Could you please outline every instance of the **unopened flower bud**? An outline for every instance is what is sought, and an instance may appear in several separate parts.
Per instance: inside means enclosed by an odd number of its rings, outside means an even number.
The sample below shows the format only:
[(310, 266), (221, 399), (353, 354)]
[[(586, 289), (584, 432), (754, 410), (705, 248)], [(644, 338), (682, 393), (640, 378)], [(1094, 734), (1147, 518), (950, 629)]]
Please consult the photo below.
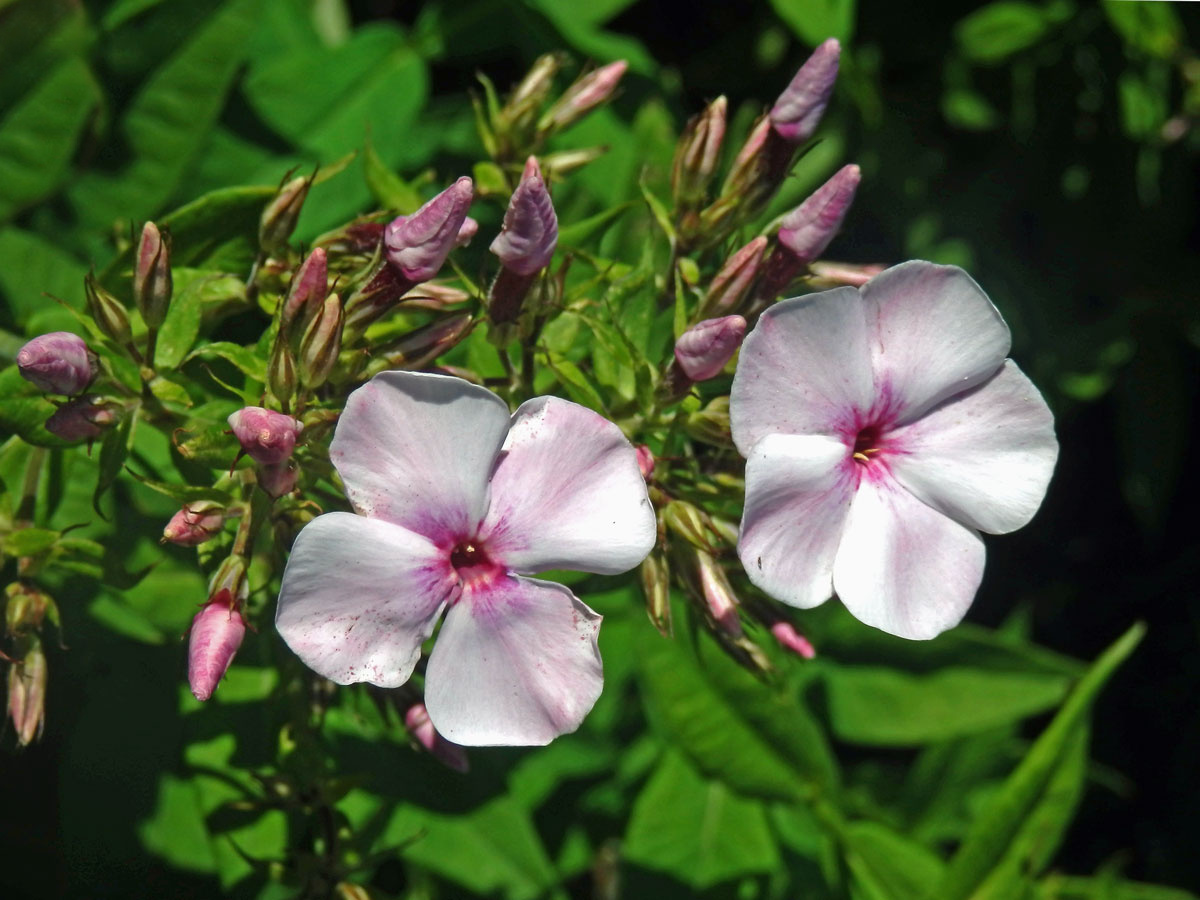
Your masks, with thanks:
[(670, 574), (666, 558), (659, 553), (651, 553), (642, 563), (639, 570), (646, 604), (647, 613), (652, 623), (661, 634), (669, 637), (673, 631), (670, 601)]
[(747, 137), (745, 142), (733, 161), (722, 188), (722, 194), (736, 197), (749, 191), (759, 179), (768, 137), (771, 130), (769, 117), (763, 117), (756, 121)]
[(232, 554), (223, 560), (210, 579), (208, 587), (208, 594), (209, 598), (215, 598), (223, 592), (227, 592), (239, 605), (248, 598), (249, 588), (247, 577), (247, 562), (241, 555)]
[(20, 375), (45, 393), (73, 396), (81, 392), (91, 383), (97, 372), (95, 359), (83, 339), (69, 332), (53, 332), (38, 336), (28, 342), (18, 351), (16, 359)]
[(299, 338), (319, 312), (328, 292), (327, 250), (318, 247), (312, 251), (295, 272), (286, 297), (280, 311), (280, 332), (292, 340)]
[(103, 429), (117, 422), (119, 406), (96, 395), (89, 395), (74, 399), (60, 406), (45, 422), (46, 430), (63, 440), (73, 442), (96, 439), (102, 433)]
[[(407, 334), (378, 351), (377, 356), (386, 369), (420, 369), (455, 346), (469, 334), (474, 325), (474, 317), (466, 312), (446, 316)], [(369, 373), (383, 369), (368, 368)]]
[(700, 587), (709, 612), (720, 628), (731, 637), (740, 637), (743, 631), (738, 611), (738, 601), (724, 569), (712, 555), (698, 548), (695, 553)]
[(299, 469), (294, 460), (286, 460), (278, 463), (260, 466), (258, 473), (258, 485), (273, 499), (277, 499), (294, 491), (299, 475)]
[(820, 45), (798, 71), (787, 88), (779, 97), (770, 112), (770, 120), (775, 131), (786, 140), (794, 144), (802, 143), (808, 140), (816, 130), (828, 103), (837, 77), (840, 53), (840, 45), (836, 38), (829, 38)]
[(26, 747), (39, 737), (44, 726), (47, 673), (47, 664), (40, 640), (36, 634), (28, 634), (19, 643), (23, 651), (9, 669), (8, 682), (8, 712), (16, 733), (18, 744)]
[(550, 180), (555, 177), (562, 177), (594, 161), (607, 153), (609, 148), (603, 145), (589, 147), (568, 149), (549, 153), (540, 157), (540, 163), (545, 179)]
[(404, 307), (422, 309), (439, 312), (450, 306), (466, 303), (472, 299), (471, 295), (460, 288), (437, 282), (426, 282), (415, 287), (401, 298)]
[(131, 329), (127, 311), (118, 299), (99, 284), (92, 273), (85, 276), (85, 297), (89, 313), (98, 328), (108, 337), (119, 344), (126, 345), (131, 342)]
[(455, 248), (462, 248), (468, 246), (477, 233), (479, 226), (478, 221), (467, 215), (457, 233), (454, 245)]
[(810, 276), (809, 285), (821, 290), (841, 286), (860, 287), (887, 268), (885, 264), (854, 264), (817, 260), (809, 264)]
[(712, 281), (701, 305), (701, 316), (705, 318), (731, 314), (740, 309), (747, 295), (761, 271), (763, 255), (768, 242), (766, 237), (759, 236), (733, 254)]
[(212, 501), (195, 501), (186, 505), (172, 516), (163, 530), (162, 541), (184, 546), (196, 546), (211, 539), (220, 533), (225, 519), (225, 511), (222, 506)]
[(264, 210), (260, 218), (259, 235), (259, 244), (264, 251), (271, 252), (283, 247), (287, 242), (295, 228), (308, 193), (313, 182), (313, 178), (309, 176), (302, 176), (293, 179), (281, 188), (279, 192)]
[(156, 330), (161, 325), (165, 318), (172, 294), (172, 278), (170, 264), (170, 241), (169, 234), (162, 233), (152, 221), (144, 225), (137, 253), (133, 282), (133, 291), (135, 302), (147, 326)]
[(341, 301), (337, 294), (330, 294), (325, 300), (318, 315), (311, 321), (301, 340), (297, 363), (301, 382), (310, 389), (317, 388), (327, 380), (335, 365), (341, 349), (343, 325), (343, 310)]
[(504, 217), (501, 231), (489, 248), (501, 261), (504, 267), (524, 276), (531, 276), (549, 264), (557, 244), (558, 234), (557, 218), (536, 158), (531, 156), (527, 160), (522, 177), (512, 196)]
[(529, 119), (543, 104), (553, 86), (555, 76), (563, 64), (564, 56), (558, 53), (547, 53), (539, 57), (519, 84), (513, 89), (501, 113), (502, 119), (511, 124), (518, 124)]
[(778, 237), (780, 244), (786, 248), (802, 263), (806, 265), (817, 258), (834, 238), (852, 203), (861, 178), (861, 169), (853, 164), (843, 167), (795, 209), (782, 219)]
[(539, 122), (539, 130), (546, 132), (562, 129), (580, 119), (588, 112), (609, 98), (613, 93), (628, 67), (627, 61), (619, 60), (582, 75), (574, 82), (551, 107)]
[(813, 659), (816, 655), (814, 647), (808, 639), (798, 632), (792, 624), (784, 620), (780, 620), (769, 626), (772, 634), (783, 648), (805, 659)]
[(691, 327), (680, 336), (675, 345), (674, 352), (675, 360), (687, 376), (695, 382), (711, 379), (719, 374), (736, 352), (745, 334), (746, 320), (739, 314), (703, 321)]
[(703, 409), (690, 413), (685, 422), (685, 430), (690, 437), (715, 446), (728, 448), (733, 446), (730, 419), (728, 394), (714, 398)]
[(228, 589), (222, 589), (211, 598), (194, 617), (190, 632), (188, 654), (188, 681), (193, 695), (201, 702), (209, 699), (230, 665), (244, 638), (246, 625), (241, 613), (240, 603)]
[(303, 427), (301, 422), (285, 414), (258, 407), (246, 407), (230, 415), (227, 420), (243, 451), (258, 462), (265, 464), (279, 463), (291, 456), (298, 436)]
[(385, 228), (384, 241), (389, 262), (401, 272), (405, 279), (414, 284), (429, 280), (438, 273), (457, 240), (473, 198), (473, 181), (468, 177), (461, 177), (451, 186), (433, 198), (411, 215), (398, 217)]
[(663, 521), (669, 531), (685, 540), (695, 548), (713, 553), (717, 549), (713, 540), (715, 533), (708, 515), (697, 507), (683, 500), (670, 500), (662, 510)]
[(655, 459), (653, 453), (647, 445), (642, 444), (636, 447), (636, 456), (639, 470), (644, 480), (649, 481), (653, 474), (655, 467)]
[(6, 598), (5, 617), (6, 632), (10, 636), (16, 636), (37, 630), (42, 624), (48, 612), (54, 612), (54, 602), (45, 592), (25, 582), (15, 582), (7, 586), (5, 593)]
[(459, 772), (468, 772), (469, 762), (465, 748), (446, 739), (436, 730), (423, 703), (417, 702), (405, 712), (405, 724), (408, 731), (422, 747), (447, 767)]
[(283, 405), (287, 405), (296, 391), (297, 379), (295, 356), (289, 343), (282, 339), (276, 339), (267, 366), (267, 381), (271, 394)]
[(726, 128), (727, 100), (721, 95), (688, 122), (677, 146), (672, 172), (672, 192), (678, 204), (690, 205), (701, 199), (716, 168)]

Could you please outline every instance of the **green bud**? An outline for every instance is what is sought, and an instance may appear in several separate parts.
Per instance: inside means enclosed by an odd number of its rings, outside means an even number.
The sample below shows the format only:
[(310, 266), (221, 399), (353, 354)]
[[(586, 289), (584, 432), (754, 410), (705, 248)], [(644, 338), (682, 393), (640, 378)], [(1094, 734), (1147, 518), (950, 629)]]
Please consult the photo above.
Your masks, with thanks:
[(267, 378), (270, 391), (280, 403), (286, 407), (295, 393), (297, 382), (295, 358), (286, 340), (281, 337), (276, 340), (268, 363)]
[(5, 593), (7, 600), (5, 611), (5, 620), (7, 633), (12, 636), (31, 631), (36, 631), (42, 624), (49, 611), (53, 620), (57, 617), (53, 602), (49, 596), (37, 588), (22, 582), (14, 582), (6, 588)]
[(172, 278), (170, 266), (170, 234), (161, 232), (154, 222), (147, 222), (143, 229), (137, 253), (133, 284), (135, 302), (149, 328), (156, 329), (160, 327), (165, 318), (172, 294)]
[(259, 244), (264, 251), (271, 252), (285, 246), (296, 226), (301, 210), (313, 181), (312, 177), (301, 176), (292, 180), (282, 187), (276, 196), (263, 211), (260, 221), (259, 234)]
[(672, 169), (672, 190), (677, 206), (685, 208), (693, 207), (702, 200), (716, 167), (725, 132), (727, 104), (726, 98), (722, 95), (707, 106), (705, 110), (688, 122), (678, 143)]
[(705, 443), (724, 448), (734, 447), (731, 432), (728, 395), (715, 398), (703, 409), (689, 414), (685, 424), (685, 430), (689, 436)]
[(710, 552), (716, 552), (717, 548), (713, 540), (717, 534), (707, 514), (692, 504), (681, 500), (670, 500), (662, 511), (663, 521), (670, 532), (682, 538), (695, 548)]
[(466, 338), (474, 326), (474, 319), (469, 313), (458, 313), (441, 318), (406, 335), (381, 349), (367, 372), (371, 374), (387, 369), (418, 369), (428, 364)]
[(343, 323), (343, 311), (341, 301), (337, 294), (330, 294), (317, 314), (308, 325), (300, 342), (298, 365), (300, 380), (308, 388), (313, 389), (325, 383), (333, 369), (341, 351)]
[(665, 556), (653, 552), (641, 564), (639, 572), (641, 579), (648, 615), (652, 623), (663, 636), (670, 637), (673, 631), (670, 601), (670, 577), (669, 566)]
[(112, 294), (103, 288), (95, 278), (94, 273), (90, 272), (85, 278), (85, 295), (89, 313), (97, 326), (106, 336), (121, 345), (130, 344), (132, 337), (128, 314), (122, 303)]

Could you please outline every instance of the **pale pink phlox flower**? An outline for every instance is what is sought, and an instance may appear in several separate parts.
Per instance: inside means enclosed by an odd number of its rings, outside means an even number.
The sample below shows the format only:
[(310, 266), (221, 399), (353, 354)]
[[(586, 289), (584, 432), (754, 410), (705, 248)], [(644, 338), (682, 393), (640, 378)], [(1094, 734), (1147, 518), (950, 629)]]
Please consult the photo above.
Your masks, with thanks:
[(496, 394), (458, 378), (409, 372), (384, 372), (350, 395), (331, 446), (331, 456), (357, 515), (338, 511), (317, 517), (298, 535), (283, 577), (276, 622), (282, 637), (308, 666), (333, 681), (395, 687), (407, 682), (443, 610), (446, 615), (425, 672), (425, 703), (435, 728), (449, 740), (462, 745), (538, 745), (576, 729), (602, 691), (602, 670), (596, 641), (601, 617), (561, 585), (525, 576), (561, 568), (614, 575), (640, 564), (655, 542), (655, 519), (633, 448), (614, 424), (582, 406), (553, 397), (532, 398), (512, 414)]
[(731, 395), (732, 433), (746, 461), (746, 499), (738, 552), (752, 582), (780, 601), (800, 608), (816, 607), (835, 593), (857, 619), (893, 634), (914, 639), (929, 639), (961, 621), (981, 581), (986, 553), (979, 532), (1007, 533), (1025, 525), (1039, 509), (1059, 452), (1051, 413), (1037, 389), (1008, 358), (1010, 331), (983, 291), (962, 269), (913, 261), (886, 270), (859, 289), (845, 287), (781, 302), (766, 312), (743, 345)]

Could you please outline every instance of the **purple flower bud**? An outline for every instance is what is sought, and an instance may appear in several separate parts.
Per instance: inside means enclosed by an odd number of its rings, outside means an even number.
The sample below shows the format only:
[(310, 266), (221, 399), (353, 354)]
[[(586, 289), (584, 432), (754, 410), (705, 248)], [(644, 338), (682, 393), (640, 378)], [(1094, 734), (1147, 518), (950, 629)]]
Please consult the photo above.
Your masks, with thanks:
[(302, 423), (288, 415), (258, 407), (246, 407), (230, 415), (227, 421), (245, 453), (258, 462), (265, 464), (279, 463), (291, 456), (298, 435), (303, 427)]
[(318, 314), (328, 292), (327, 256), (325, 248), (315, 248), (295, 272), (280, 314), (280, 330), (291, 338), (300, 336), (314, 316)]
[(411, 282), (418, 283), (431, 279), (438, 273), (456, 242), (473, 198), (473, 181), (468, 177), (462, 177), (411, 215), (395, 219), (385, 228), (384, 239), (388, 260)]
[(213, 538), (221, 531), (225, 518), (225, 509), (211, 501), (197, 501), (188, 504), (175, 513), (164, 528), (162, 542), (169, 542), (182, 546), (196, 546)]
[(817, 655), (811, 642), (797, 631), (792, 624), (783, 620), (773, 623), (770, 627), (771, 632), (781, 646), (805, 659), (812, 659)]
[(454, 244), (455, 248), (460, 248), (468, 246), (478, 231), (479, 226), (478, 222), (473, 217), (467, 216), (460, 227)]
[(170, 244), (169, 235), (164, 235), (153, 222), (147, 222), (144, 226), (137, 253), (133, 282), (133, 291), (136, 304), (146, 324), (151, 328), (158, 328), (165, 318), (172, 294), (172, 278), (170, 264)]
[(676, 342), (674, 353), (676, 361), (685, 374), (693, 381), (704, 381), (718, 375), (740, 346), (746, 330), (746, 321), (740, 314), (703, 321), (685, 331)]
[(202, 702), (209, 699), (234, 658), (244, 638), (246, 625), (241, 613), (240, 604), (228, 589), (222, 589), (211, 598), (194, 617), (190, 632), (188, 655), (188, 680), (193, 695)]
[(299, 474), (299, 467), (290, 459), (279, 463), (260, 466), (258, 474), (258, 482), (261, 488), (274, 500), (294, 491)]
[(557, 244), (558, 234), (557, 218), (536, 158), (531, 156), (527, 160), (521, 180), (513, 194), (505, 214), (501, 231), (489, 248), (501, 261), (504, 267), (520, 275), (531, 276), (549, 264)]
[(444, 765), (458, 772), (468, 772), (469, 762), (465, 748), (447, 740), (438, 733), (433, 724), (423, 703), (417, 702), (407, 710), (405, 716), (405, 726), (416, 741)]
[(648, 446), (643, 444), (636, 447), (636, 454), (639, 470), (644, 480), (649, 481), (653, 474), (655, 466), (655, 459), (653, 453)]
[(53, 332), (33, 338), (19, 350), (16, 359), (21, 376), (45, 393), (73, 396), (84, 390), (93, 379), (97, 371), (94, 358), (82, 338), (68, 332)]
[(839, 229), (853, 201), (861, 176), (859, 166), (851, 164), (843, 167), (802, 203), (782, 220), (778, 236), (780, 244), (805, 265), (814, 260), (824, 251)]
[(764, 236), (758, 236), (731, 256), (711, 283), (701, 306), (703, 316), (724, 315), (731, 314), (740, 307), (761, 269), (763, 255), (768, 242)]
[(619, 60), (583, 75), (570, 86), (543, 117), (538, 127), (544, 131), (564, 128), (573, 123), (611, 96), (628, 67), (627, 61)]
[(409, 333), (376, 351), (375, 355), (385, 369), (420, 369), (454, 347), (469, 335), (474, 325), (474, 317), (468, 313), (456, 313), (438, 319)]
[(787, 88), (779, 97), (770, 112), (770, 119), (775, 131), (790, 143), (801, 143), (809, 139), (816, 130), (830, 98), (837, 77), (840, 52), (840, 43), (834, 38), (829, 38), (818, 47), (798, 71)]
[(92, 440), (100, 435), (105, 427), (112, 425), (117, 420), (117, 408), (94, 394), (72, 400), (60, 406), (45, 422), (46, 430), (63, 440), (70, 442), (78, 442), (84, 440)]
[(37, 635), (29, 635), (23, 642), (26, 651), (9, 667), (8, 684), (8, 711), (14, 727), (18, 743), (22, 746), (27, 746), (39, 736), (44, 726), (47, 668), (46, 659)]

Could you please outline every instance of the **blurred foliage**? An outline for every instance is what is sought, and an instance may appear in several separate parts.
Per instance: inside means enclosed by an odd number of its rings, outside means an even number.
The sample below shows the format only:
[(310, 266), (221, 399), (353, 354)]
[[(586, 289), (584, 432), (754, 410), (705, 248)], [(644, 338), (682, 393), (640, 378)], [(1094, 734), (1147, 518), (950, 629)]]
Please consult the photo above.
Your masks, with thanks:
[[(636, 408), (643, 364), (669, 348), (674, 315), (653, 312), (656, 225), (637, 187), (665, 197), (674, 139), (686, 117), (723, 91), (739, 136), (819, 40), (835, 34), (847, 45), (837, 99), (818, 142), (762, 217), (765, 225), (846, 161), (860, 162), (865, 180), (836, 252), (861, 262), (925, 258), (969, 267), (1013, 325), (1016, 355), (1056, 408), (1064, 449), (1059, 479), (1035, 528), (996, 543), (973, 623), (919, 646), (869, 630), (831, 603), (802, 618), (821, 656), (810, 664), (776, 654), (766, 682), (738, 667), (675, 597), (676, 639), (665, 641), (646, 624), (637, 585), (585, 580), (572, 586), (604, 615), (605, 694), (579, 732), (543, 749), (476, 751), (464, 777), (411, 750), (394, 708), (363, 685), (324, 697), (320, 727), (296, 730), (320, 689), (279, 641), (249, 640), (214, 700), (201, 707), (184, 685), (181, 636), (207, 588), (187, 551), (156, 544), (163, 523), (179, 506), (165, 482), (224, 464), (179, 454), (151, 428), (110, 432), (90, 462), (40, 429), (49, 407), (7, 369), (0, 377), (3, 427), (29, 438), (0, 444), (0, 482), (15, 496), (33, 453), (42, 455), (34, 510), (0, 509), (0, 521), (35, 520), (5, 556), (54, 554), (43, 578), (62, 611), (43, 744), (6, 759), (0, 832), (4, 897), (289, 897), (329, 860), (372, 897), (787, 897), (1186, 900), (1185, 891), (1142, 883), (1200, 884), (1194, 853), (1200, 620), (1191, 450), (1200, 325), (1196, 296), (1197, 23), (1184, 4), (1000, 0), (970, 10), (842, 0), (774, 0), (764, 5), (480, 0), (407, 6), (327, 0), (7, 0), (0, 16), (0, 362), (9, 365), (27, 335), (79, 327), (86, 270), (127, 288), (134, 231), (147, 216), (169, 225), (177, 243), (176, 304), (155, 356), (163, 369), (205, 365), (255, 399), (251, 325), (235, 316), (208, 330), (235, 299), (253, 259), (259, 212), (288, 173), (320, 171), (294, 237), (302, 245), (370, 208), (401, 211), (484, 157), (470, 101), (481, 69), (503, 90), (541, 53), (565, 47), (578, 59), (630, 61), (622, 96), (550, 143), (552, 151), (603, 145), (607, 152), (554, 188), (565, 245), (599, 247), (590, 269), (608, 308), (564, 313), (546, 333), (537, 387), (604, 410), (606, 396)], [(505, 362), (480, 334), (453, 358), (484, 375), (503, 375)], [(1149, 637), (1105, 696), (1096, 695), (1141, 637), (1134, 618), (1149, 620)], [(483, 232), (496, 230), (503, 204), (476, 204)], [(503, 199), (505, 170), (484, 168), (474, 175)], [(474, 246), (463, 274), (481, 274), (484, 247)], [(114, 479), (127, 464), (148, 483)]]

